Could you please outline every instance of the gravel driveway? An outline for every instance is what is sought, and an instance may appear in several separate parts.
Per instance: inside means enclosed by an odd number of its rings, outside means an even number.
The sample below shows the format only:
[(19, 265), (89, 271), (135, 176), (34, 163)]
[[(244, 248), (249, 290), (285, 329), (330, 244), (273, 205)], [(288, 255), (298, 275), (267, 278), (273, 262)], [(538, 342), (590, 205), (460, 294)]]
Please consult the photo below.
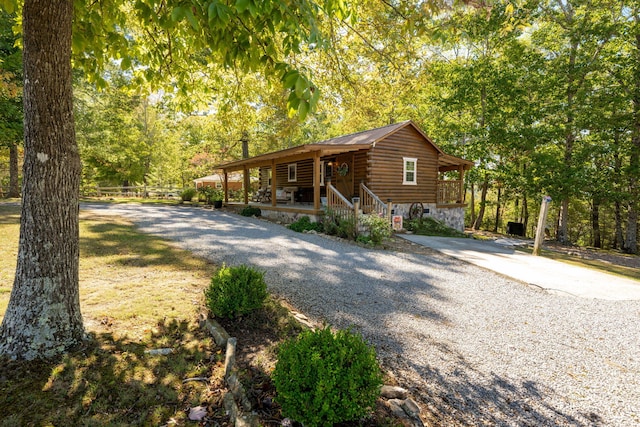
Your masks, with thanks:
[(312, 319), (341, 327), (354, 326), (374, 345), (382, 362), (425, 407), (430, 419), (442, 425), (556, 426), (640, 426), (640, 301), (606, 301), (551, 295), (443, 255), (426, 256), (367, 249), (317, 235), (299, 234), (267, 221), (198, 208), (149, 205), (107, 205), (91, 204), (81, 208), (126, 216), (134, 220), (141, 230), (175, 240), (184, 248), (218, 263), (249, 264), (266, 271), (266, 280), (272, 293), (285, 299)]

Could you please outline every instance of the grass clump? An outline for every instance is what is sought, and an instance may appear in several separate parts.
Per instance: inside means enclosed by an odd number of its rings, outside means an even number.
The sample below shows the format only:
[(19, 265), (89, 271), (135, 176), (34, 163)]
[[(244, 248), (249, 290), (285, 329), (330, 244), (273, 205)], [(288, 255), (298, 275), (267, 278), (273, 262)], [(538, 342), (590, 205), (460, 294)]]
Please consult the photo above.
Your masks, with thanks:
[(297, 337), (282, 344), (278, 351), (278, 358), (273, 375), (273, 379), (277, 394), (276, 399), (281, 406), (283, 414), (310, 427), (332, 425), (336, 423), (358, 420), (368, 415), (374, 406), (382, 384), (382, 376), (373, 348), (367, 345), (360, 336), (347, 331), (339, 331), (335, 334), (327, 327), (321, 330), (304, 332)]
[(205, 291), (206, 305), (213, 315), (224, 318), (234, 318), (248, 313), (262, 307), (267, 296), (266, 284), (264, 280), (264, 273), (258, 271), (250, 267), (242, 265), (238, 266), (230, 267), (223, 266), (213, 277), (209, 286)]
[(467, 237), (464, 233), (449, 227), (443, 223), (431, 217), (418, 218), (420, 219), (408, 220), (404, 223), (407, 230), (419, 235), (421, 235), (451, 237)]
[(255, 207), (251, 206), (247, 206), (240, 211), (240, 215), (247, 217), (251, 217), (256, 216), (254, 217), (259, 217), (261, 216), (261, 212), (260, 208)]
[(314, 231), (319, 232), (323, 231), (321, 223), (315, 222), (311, 222), (311, 221), (309, 216), (302, 216), (296, 221), (288, 225), (288, 229), (289, 228), (294, 231), (299, 232)]

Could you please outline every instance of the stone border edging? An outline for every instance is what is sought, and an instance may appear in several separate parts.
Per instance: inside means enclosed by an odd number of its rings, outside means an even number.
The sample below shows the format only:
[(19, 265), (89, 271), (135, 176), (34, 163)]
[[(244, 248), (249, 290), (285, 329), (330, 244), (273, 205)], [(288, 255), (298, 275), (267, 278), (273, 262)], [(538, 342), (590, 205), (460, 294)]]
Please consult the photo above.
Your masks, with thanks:
[[(229, 390), (223, 397), (224, 407), (234, 426), (243, 427), (259, 427), (258, 419), (255, 413), (243, 414), (243, 411), (251, 411), (251, 404), (246, 395), (244, 388), (238, 378), (235, 368), (235, 358), (237, 339), (230, 336), (218, 322), (210, 318), (204, 313), (200, 313), (199, 318), (200, 326), (206, 329), (211, 335), (218, 346), (226, 348), (225, 354), (224, 373), (225, 382)], [(425, 427), (420, 417), (420, 409), (416, 402), (408, 396), (408, 391), (402, 387), (385, 385), (381, 389), (381, 395), (386, 401), (387, 406), (396, 417), (409, 421), (413, 427)], [(307, 317), (298, 312), (292, 312), (293, 317), (304, 327), (314, 330), (314, 327)], [(241, 407), (237, 406), (239, 401)]]
[[(229, 335), (220, 324), (203, 313), (201, 313), (199, 317), (200, 326), (207, 330), (211, 334), (217, 346), (225, 348), (224, 378), (229, 391), (227, 391), (223, 397), (223, 402), (225, 410), (229, 416), (234, 426), (245, 427), (256, 427), (259, 425), (257, 415), (253, 413), (244, 414), (243, 411), (251, 411), (251, 404), (239, 379), (235, 367), (235, 357), (237, 342), (236, 338)], [(239, 407), (237, 402), (241, 403)]]

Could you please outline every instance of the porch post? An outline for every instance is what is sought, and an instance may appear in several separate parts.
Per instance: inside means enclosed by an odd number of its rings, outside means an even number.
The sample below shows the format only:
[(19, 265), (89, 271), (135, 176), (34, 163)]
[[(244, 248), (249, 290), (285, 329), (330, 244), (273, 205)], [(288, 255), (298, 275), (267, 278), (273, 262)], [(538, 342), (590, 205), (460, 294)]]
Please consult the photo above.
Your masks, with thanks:
[(228, 173), (226, 169), (224, 171), (224, 201), (226, 205), (228, 202), (228, 189), (229, 191), (228, 183)]
[(249, 171), (246, 165), (243, 168), (244, 188), (244, 204), (248, 206), (248, 196), (250, 179), (249, 178)]
[(313, 180), (314, 202), (314, 210), (320, 210), (320, 177), (321, 173), (320, 169), (321, 165), (320, 160), (320, 152), (315, 151), (313, 159)]
[(274, 208), (277, 204), (276, 197), (276, 191), (277, 187), (276, 182), (276, 162), (274, 158), (271, 162), (271, 173), (272, 177), (271, 182), (271, 203)]
[(464, 165), (459, 165), (459, 199), (460, 203), (463, 203), (465, 199), (464, 188)]

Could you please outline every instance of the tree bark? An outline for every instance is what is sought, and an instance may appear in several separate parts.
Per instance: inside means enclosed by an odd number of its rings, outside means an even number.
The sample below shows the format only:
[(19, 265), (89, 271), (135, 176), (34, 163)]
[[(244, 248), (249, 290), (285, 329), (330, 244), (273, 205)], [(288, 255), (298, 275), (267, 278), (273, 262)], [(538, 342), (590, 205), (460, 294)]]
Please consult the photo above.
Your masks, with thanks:
[(481, 187), (481, 197), (478, 215), (472, 227), (473, 230), (477, 230), (481, 227), (483, 220), (486, 202), (486, 198), (488, 189), (488, 179), (485, 175), (485, 177)]
[(79, 241), (78, 228), (80, 161), (75, 138), (72, 102), (71, 62), (71, 37), (73, 1), (26, 0), (23, 7), (24, 73), (24, 103), (25, 121), (24, 132), (23, 199), (16, 275), (8, 307), (0, 331), (0, 352), (17, 359), (52, 358), (81, 343), (84, 335), (79, 299), (78, 267), (79, 261)]
[(602, 248), (601, 237), (600, 222), (599, 213), (600, 201), (595, 198), (592, 202), (592, 210), (591, 214), (592, 224), (592, 234), (593, 236), (592, 241), (592, 245), (597, 248)]
[(9, 146), (10, 158), (10, 178), (8, 195), (7, 196), (11, 198), (16, 198), (20, 197), (19, 182), (19, 159), (18, 144), (13, 144)]
[(624, 238), (622, 224), (622, 211), (620, 202), (616, 200), (615, 205), (614, 213), (615, 219), (615, 235), (614, 239), (613, 248), (623, 250), (624, 248)]
[(494, 227), (492, 232), (497, 232), (498, 230), (500, 220), (501, 200), (501, 187), (502, 186), (498, 185), (497, 198), (497, 203)]
[(471, 225), (475, 224), (476, 219), (475, 202), (475, 184), (471, 182), (470, 186), (471, 194), (470, 192), (470, 197), (471, 221)]

